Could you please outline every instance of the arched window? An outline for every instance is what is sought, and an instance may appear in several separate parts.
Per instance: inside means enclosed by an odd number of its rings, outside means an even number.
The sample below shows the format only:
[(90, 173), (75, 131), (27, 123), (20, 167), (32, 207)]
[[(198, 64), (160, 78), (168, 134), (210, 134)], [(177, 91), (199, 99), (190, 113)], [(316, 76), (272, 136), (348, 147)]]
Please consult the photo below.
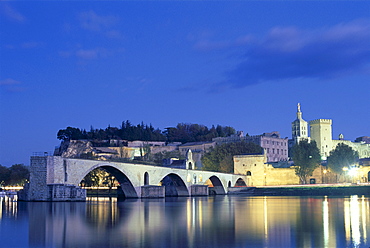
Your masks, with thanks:
[(231, 187), (231, 181), (228, 182), (228, 187)]
[(251, 176), (251, 171), (247, 171), (246, 175), (249, 176)]
[(144, 185), (148, 185), (149, 183), (149, 176), (148, 172), (145, 172), (144, 175)]

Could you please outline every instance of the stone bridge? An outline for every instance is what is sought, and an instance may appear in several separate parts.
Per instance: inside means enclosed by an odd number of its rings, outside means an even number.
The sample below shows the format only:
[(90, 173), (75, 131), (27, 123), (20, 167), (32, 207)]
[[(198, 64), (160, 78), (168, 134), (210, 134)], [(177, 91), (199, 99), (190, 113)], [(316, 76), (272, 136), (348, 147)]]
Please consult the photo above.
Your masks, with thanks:
[(23, 191), (19, 192), (19, 200), (32, 201), (74, 201), (85, 200), (86, 196), (85, 190), (79, 187), (80, 183), (88, 173), (97, 168), (103, 168), (115, 177), (120, 185), (118, 192), (123, 196), (127, 198), (140, 198), (155, 197), (178, 196), (195, 196), (213, 194), (227, 194), (228, 188), (236, 186), (245, 186), (245, 176), (232, 174), (197, 170), (193, 170), (191, 164), (186, 166), (188, 169), (180, 169), (167, 167), (128, 163), (113, 162), (94, 160), (75, 159), (56, 156), (35, 156), (31, 157), (30, 176), (30, 183), (26, 185)]

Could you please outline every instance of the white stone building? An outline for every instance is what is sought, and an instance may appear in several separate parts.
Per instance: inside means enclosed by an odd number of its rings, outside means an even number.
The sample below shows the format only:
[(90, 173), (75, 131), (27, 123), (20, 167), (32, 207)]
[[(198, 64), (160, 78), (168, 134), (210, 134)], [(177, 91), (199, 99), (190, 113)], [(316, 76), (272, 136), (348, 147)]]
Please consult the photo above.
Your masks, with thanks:
[(309, 122), (310, 128), (308, 134), (307, 126), (307, 122), (302, 119), (302, 113), (300, 107), (298, 103), (297, 118), (292, 124), (292, 138), (289, 142), (289, 146), (290, 148), (296, 143), (303, 139), (314, 140), (319, 148), (322, 160), (326, 160), (329, 155), (330, 155), (330, 151), (334, 150), (338, 144), (343, 143), (349, 146), (353, 149), (359, 153), (359, 158), (366, 158), (370, 157), (370, 145), (365, 142), (353, 142), (348, 140), (344, 140), (343, 134), (340, 134), (338, 140), (332, 140), (332, 119), (319, 119), (313, 120)]
[(223, 143), (227, 143), (241, 141), (251, 142), (261, 146), (263, 150), (267, 157), (267, 162), (271, 162), (288, 161), (288, 138), (281, 138), (279, 132), (275, 131), (270, 133), (264, 133), (260, 135), (246, 136), (242, 136), (242, 134), (238, 135), (234, 135), (229, 137), (218, 137), (213, 139), (216, 143), (218, 145)]

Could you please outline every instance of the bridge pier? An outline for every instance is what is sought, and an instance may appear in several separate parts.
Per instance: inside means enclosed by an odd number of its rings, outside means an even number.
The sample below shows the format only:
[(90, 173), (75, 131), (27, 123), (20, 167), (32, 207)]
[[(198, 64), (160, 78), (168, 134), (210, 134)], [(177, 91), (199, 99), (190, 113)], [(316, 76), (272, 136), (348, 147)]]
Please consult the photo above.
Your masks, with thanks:
[(190, 195), (193, 196), (207, 196), (209, 195), (208, 190), (208, 185), (191, 185), (190, 188)]
[(141, 191), (141, 195), (140, 193), (141, 198), (164, 198), (165, 196), (165, 188), (164, 186), (146, 185), (140, 187)]
[(78, 186), (69, 184), (57, 183), (48, 183), (48, 176), (49, 178), (47, 165), (54, 162), (55, 157), (45, 156), (38, 156), (36, 157), (31, 157), (30, 176), (30, 183), (26, 184), (24, 188), (18, 192), (18, 200), (23, 201), (85, 201), (86, 197), (86, 191)]

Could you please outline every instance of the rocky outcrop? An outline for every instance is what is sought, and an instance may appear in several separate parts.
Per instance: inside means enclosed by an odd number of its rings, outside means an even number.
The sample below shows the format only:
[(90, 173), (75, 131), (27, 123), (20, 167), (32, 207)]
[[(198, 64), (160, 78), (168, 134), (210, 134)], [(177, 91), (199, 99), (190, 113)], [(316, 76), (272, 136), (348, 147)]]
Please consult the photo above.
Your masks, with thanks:
[(82, 154), (88, 154), (93, 152), (93, 148), (91, 143), (90, 141), (82, 140), (69, 140), (71, 141), (66, 141), (62, 142), (61, 146), (55, 151), (54, 155), (63, 157), (68, 158), (80, 158)]

